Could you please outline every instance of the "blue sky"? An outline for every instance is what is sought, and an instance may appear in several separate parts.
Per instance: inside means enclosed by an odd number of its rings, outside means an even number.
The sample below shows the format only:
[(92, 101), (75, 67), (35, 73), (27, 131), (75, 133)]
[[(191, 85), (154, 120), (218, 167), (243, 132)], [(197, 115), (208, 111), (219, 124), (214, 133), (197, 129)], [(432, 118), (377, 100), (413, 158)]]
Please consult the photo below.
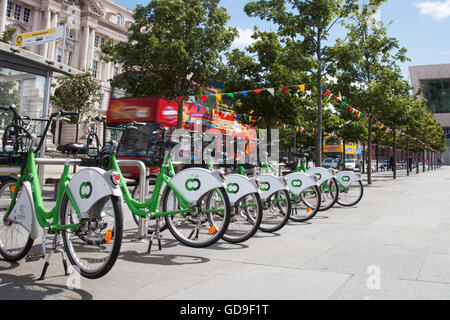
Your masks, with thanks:
[[(388, 0), (380, 9), (379, 15), (384, 23), (391, 21), (394, 22), (388, 26), (388, 35), (396, 38), (400, 41), (400, 45), (408, 49), (407, 55), (411, 61), (401, 65), (405, 79), (409, 80), (408, 66), (413, 65), (417, 65), (450, 63), (450, 0)], [(234, 47), (243, 48), (250, 43), (251, 39), (250, 37), (252, 30), (255, 25), (264, 30), (270, 30), (275, 31), (276, 27), (269, 23), (256, 18), (250, 18), (244, 13), (243, 8), (245, 4), (249, 0), (221, 0), (220, 5), (226, 8), (231, 17), (229, 24), (238, 28), (240, 32), (240, 38), (235, 42)], [(134, 9), (137, 3), (145, 5), (150, 1), (126, 0), (114, 0), (118, 3), (130, 9)]]

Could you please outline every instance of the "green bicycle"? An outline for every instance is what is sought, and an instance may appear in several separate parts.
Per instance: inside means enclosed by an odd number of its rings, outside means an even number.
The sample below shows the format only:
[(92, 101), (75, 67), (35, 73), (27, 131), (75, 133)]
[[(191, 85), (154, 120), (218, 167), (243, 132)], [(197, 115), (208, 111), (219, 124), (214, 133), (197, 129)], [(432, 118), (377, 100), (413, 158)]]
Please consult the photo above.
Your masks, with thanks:
[[(160, 128), (152, 133), (152, 138), (146, 153), (150, 155), (152, 163), (160, 165), (160, 170), (156, 178), (152, 195), (148, 200), (141, 202), (134, 199), (121, 172), (117, 157), (117, 148), (110, 153), (104, 147), (99, 153), (96, 164), (119, 173), (119, 182), (124, 201), (134, 216), (144, 218), (146, 223), (156, 220), (155, 226), (151, 230), (151, 236), (149, 242), (148, 253), (150, 252), (154, 236), (157, 237), (159, 249), (162, 249), (159, 235), (163, 228), (167, 227), (176, 239), (187, 246), (196, 247), (204, 247), (212, 245), (222, 238), (226, 231), (230, 221), (231, 212), (229, 199), (223, 183), (224, 179), (219, 172), (213, 172), (200, 168), (189, 168), (176, 173), (173, 166), (171, 153), (178, 142), (165, 139), (166, 134), (165, 129)], [(136, 126), (146, 126), (137, 122), (133, 122), (117, 127), (107, 129), (124, 131), (129, 130), (137, 130)], [(212, 195), (219, 195), (211, 202)], [(104, 134), (103, 140), (104, 146), (106, 138)], [(161, 226), (162, 218), (165, 223)], [(124, 140), (124, 134), (120, 140)]]
[[(92, 279), (102, 277), (112, 268), (119, 254), (122, 241), (122, 211), (117, 173), (113, 171), (106, 171), (99, 168), (85, 168), (69, 179), (69, 167), (74, 159), (63, 159), (64, 168), (57, 194), (56, 203), (51, 210), (45, 210), (36, 163), (50, 162), (61, 163), (58, 159), (43, 159), (35, 158), (35, 154), (41, 149), (52, 121), (56, 116), (70, 116), (78, 114), (62, 110), (51, 114), (38, 144), (35, 148), (36, 139), (28, 130), (29, 126), (14, 106), (0, 108), (2, 110), (13, 112), (13, 122), (5, 128), (3, 139), (3, 150), (7, 156), (3, 160), (5, 164), (14, 164), (22, 166), (19, 179), (9, 178), (0, 187), (0, 254), (9, 261), (17, 261), (27, 256), (27, 260), (46, 259), (39, 281), (44, 279), (52, 252), (61, 252), (65, 272), (67, 276), (67, 266), (62, 249), (62, 244), (71, 263), (82, 276)], [(44, 228), (43, 254), (27, 255), (39, 233), (38, 227)], [(49, 234), (54, 235), (54, 250), (47, 254), (46, 239)]]

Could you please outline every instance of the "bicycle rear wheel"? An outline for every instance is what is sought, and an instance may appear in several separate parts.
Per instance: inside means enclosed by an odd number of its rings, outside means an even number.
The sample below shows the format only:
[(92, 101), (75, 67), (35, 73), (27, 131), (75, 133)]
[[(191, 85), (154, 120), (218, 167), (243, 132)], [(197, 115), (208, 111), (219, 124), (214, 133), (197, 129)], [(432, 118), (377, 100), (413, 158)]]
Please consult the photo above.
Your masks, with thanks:
[[(17, 179), (9, 178), (3, 182), (0, 187), (0, 253), (7, 261), (18, 261), (25, 257), (32, 247), (34, 240), (30, 238), (30, 233), (21, 225), (17, 223), (4, 222), (3, 219), (11, 202), (14, 191), (16, 187)], [(22, 188), (21, 185), (16, 199), (18, 199)]]
[(74, 229), (67, 229), (62, 232), (64, 242), (64, 246), (70, 261), (84, 277), (92, 279), (100, 278), (110, 271), (116, 261), (119, 254), (121, 245), (123, 228), (122, 211), (119, 197), (111, 195), (100, 200), (93, 206), (87, 214), (86, 219), (80, 220), (78, 215), (73, 208), (68, 198), (67, 194), (64, 194), (61, 205), (60, 212), (60, 223), (63, 225), (76, 224), (80, 224), (78, 228)]
[(260, 225), (259, 229), (264, 232), (274, 232), (279, 230), (285, 226), (289, 219), (292, 210), (290, 196), (288, 190), (282, 190), (273, 194), (265, 201), (263, 201), (263, 208), (264, 208), (262, 221)]
[[(222, 238), (228, 227), (230, 220), (230, 205), (228, 196), (224, 188), (220, 187), (206, 193), (201, 197), (191, 212), (187, 213), (170, 215), (165, 217), (166, 224), (173, 236), (182, 243), (188, 246), (200, 248), (212, 245)], [(175, 193), (171, 188), (167, 187), (164, 192), (162, 200), (162, 208), (163, 212), (180, 210), (180, 206)]]
[(291, 198), (292, 202), (292, 212), (290, 218), (292, 221), (299, 222), (304, 222), (309, 220), (315, 216), (319, 210), (321, 202), (321, 196), (320, 191), (318, 186), (311, 186), (305, 190), (299, 195)]
[(246, 241), (254, 235), (258, 230), (261, 223), (263, 214), (261, 199), (259, 193), (252, 193), (243, 197), (237, 201), (232, 209), (232, 212), (229, 225), (227, 230), (223, 237), (223, 240), (233, 243), (238, 243)]
[(334, 178), (327, 180), (320, 185), (320, 189), (322, 197), (321, 198), (321, 203), (319, 211), (325, 211), (329, 209), (337, 202), (339, 194), (338, 184), (335, 178)]
[(353, 206), (360, 202), (363, 196), (364, 191), (363, 186), (361, 181), (354, 181), (347, 187), (340, 186), (339, 191), (339, 197), (337, 201), (337, 203), (343, 206), (347, 206), (348, 207)]

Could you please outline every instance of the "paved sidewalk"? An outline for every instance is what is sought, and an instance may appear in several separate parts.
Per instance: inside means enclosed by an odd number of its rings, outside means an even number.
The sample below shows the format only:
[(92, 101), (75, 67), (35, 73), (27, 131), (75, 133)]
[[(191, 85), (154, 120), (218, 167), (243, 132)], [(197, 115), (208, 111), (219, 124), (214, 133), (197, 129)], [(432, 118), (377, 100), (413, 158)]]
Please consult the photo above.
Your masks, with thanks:
[[(163, 232), (163, 251), (157, 251), (157, 245), (151, 255), (145, 254), (148, 242), (138, 243), (134, 242), (137, 230), (129, 212), (125, 212), (126, 233), (120, 256), (112, 271), (99, 280), (80, 279), (79, 289), (69, 290), (67, 284), (77, 284), (78, 279), (64, 276), (60, 256), (54, 255), (45, 281), (39, 282), (32, 280), (39, 277), (44, 261), (11, 263), (0, 259), (0, 299), (209, 299), (450, 299), (450, 197), (449, 193), (450, 167), (406, 177), (405, 171), (399, 171), (397, 181), (392, 180), (392, 172), (374, 173), (374, 185), (366, 186), (364, 196), (360, 204), (353, 208), (335, 207), (323, 213), (307, 223), (289, 223), (286, 227), (274, 234), (258, 233), (246, 243), (234, 245), (222, 241), (212, 247), (203, 249), (188, 248), (176, 242), (168, 231)], [(37, 245), (33, 250), (41, 249)]]

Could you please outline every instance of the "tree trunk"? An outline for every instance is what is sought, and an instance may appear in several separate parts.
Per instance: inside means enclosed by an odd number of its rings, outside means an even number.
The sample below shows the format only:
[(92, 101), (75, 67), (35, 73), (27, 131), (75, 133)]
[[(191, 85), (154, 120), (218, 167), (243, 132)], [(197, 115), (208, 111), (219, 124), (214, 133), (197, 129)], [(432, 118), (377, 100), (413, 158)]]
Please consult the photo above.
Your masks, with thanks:
[(410, 174), (410, 168), (409, 151), (409, 141), (407, 138), (406, 145), (406, 164), (407, 176), (411, 175)]
[(396, 169), (397, 158), (396, 151), (396, 130), (393, 130), (393, 166), (393, 179), (396, 179), (397, 177), (396, 172), (397, 174)]
[(321, 29), (319, 26), (317, 33), (317, 52), (316, 50), (318, 64), (317, 71), (317, 85), (318, 95), (317, 99), (318, 111), (318, 122), (316, 136), (316, 149), (315, 166), (320, 168), (322, 161), (322, 114), (323, 116), (322, 109), (322, 96), (323, 96), (321, 80), (322, 80), (322, 68), (321, 35)]
[(184, 102), (182, 97), (180, 97), (178, 101), (177, 119), (177, 129), (182, 129), (183, 123), (183, 110)]
[(368, 146), (367, 165), (367, 182), (369, 185), (372, 184), (372, 174), (371, 170), (372, 156), (372, 126), (371, 115), (369, 116), (368, 127)]
[(345, 164), (346, 152), (346, 147), (345, 140), (342, 141), (343, 146), (343, 150), (342, 155), (343, 159), (342, 170), (345, 170), (346, 168)]

